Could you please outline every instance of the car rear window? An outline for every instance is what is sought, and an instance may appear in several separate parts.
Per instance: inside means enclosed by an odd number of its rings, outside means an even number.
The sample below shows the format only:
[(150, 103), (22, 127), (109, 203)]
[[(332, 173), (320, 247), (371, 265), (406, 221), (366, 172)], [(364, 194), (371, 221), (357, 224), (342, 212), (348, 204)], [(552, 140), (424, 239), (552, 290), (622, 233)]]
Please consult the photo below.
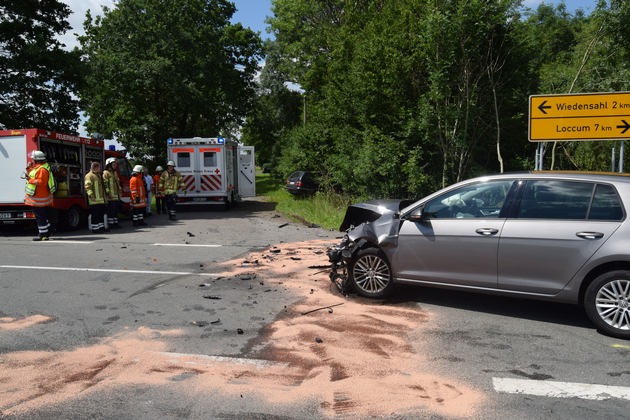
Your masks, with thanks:
[(588, 218), (594, 220), (619, 220), (623, 219), (623, 210), (620, 199), (614, 188), (609, 185), (601, 184), (597, 185), (595, 194)]

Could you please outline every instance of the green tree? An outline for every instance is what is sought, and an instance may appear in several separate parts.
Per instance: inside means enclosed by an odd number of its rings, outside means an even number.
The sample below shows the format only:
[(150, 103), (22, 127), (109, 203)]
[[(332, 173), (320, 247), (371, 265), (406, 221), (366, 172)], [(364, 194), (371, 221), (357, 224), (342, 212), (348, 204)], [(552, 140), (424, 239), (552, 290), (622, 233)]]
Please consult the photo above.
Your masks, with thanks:
[(259, 164), (272, 164), (275, 168), (275, 152), (279, 141), (287, 130), (302, 123), (303, 97), (298, 91), (290, 89), (286, 86), (287, 76), (281, 70), (280, 58), (277, 52), (277, 45), (275, 41), (267, 40), (265, 47), (266, 57), (264, 66), (261, 72), (257, 99), (255, 104), (248, 114), (244, 125), (241, 130), (242, 134), (241, 140), (246, 144), (256, 146), (256, 159)]
[[(473, 173), (496, 170), (500, 160), (489, 161), (488, 150), (495, 150), (500, 133), (514, 131), (513, 115), (524, 112), (514, 106), (519, 100), (526, 103), (522, 79), (517, 76), (525, 58), (521, 44), (515, 41), (511, 22), (518, 18), (515, 12), (518, 1), (465, 1), (369, 0), (358, 2), (347, 0), (325, 1), (275, 0), (273, 17), (270, 22), (285, 58), (283, 62), (287, 72), (306, 92), (309, 124), (314, 128), (320, 124), (345, 134), (330, 138), (326, 158), (302, 164), (323, 165), (351, 194), (379, 196), (419, 195), (437, 186), (453, 182)], [(491, 121), (504, 121), (506, 128), (499, 130)], [(298, 141), (308, 136), (302, 128)], [(349, 160), (339, 157), (350, 152)], [(313, 138), (321, 132), (313, 130)]]
[(65, 33), (70, 27), (67, 19), (70, 13), (68, 6), (57, 0), (44, 1), (32, 0), (4, 0), (0, 5), (0, 125), (9, 128), (35, 127), (76, 134), (79, 122), (78, 100), (72, 95), (81, 79), (79, 54), (77, 50), (71, 52), (63, 50), (63, 45), (54, 37)]
[(234, 4), (226, 0), (120, 0), (112, 11), (104, 7), (104, 15), (93, 21), (89, 13), (84, 25), (86, 35), (80, 38), (88, 68), (87, 82), (79, 94), (89, 119), (86, 125), (89, 132), (99, 132), (118, 139), (133, 155), (162, 157), (165, 153), (165, 140), (169, 137), (213, 136), (233, 130), (234, 126), (241, 124), (252, 103), (255, 92), (254, 78), (261, 52), (261, 42), (259, 36), (251, 30), (229, 22), (235, 11)]

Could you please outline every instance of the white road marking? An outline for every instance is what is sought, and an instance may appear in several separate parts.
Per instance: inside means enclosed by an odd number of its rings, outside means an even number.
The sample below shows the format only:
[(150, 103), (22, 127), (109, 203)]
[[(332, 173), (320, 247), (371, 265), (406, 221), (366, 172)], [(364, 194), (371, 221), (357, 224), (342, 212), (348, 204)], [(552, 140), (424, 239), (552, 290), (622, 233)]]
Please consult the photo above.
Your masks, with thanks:
[(73, 240), (57, 239), (48, 239), (50, 240), (37, 242), (38, 243), (49, 243), (68, 244), (93, 244), (96, 242), (94, 241)]
[(113, 273), (127, 273), (140, 274), (163, 275), (190, 275), (208, 277), (220, 278), (221, 276), (215, 274), (205, 273), (181, 272), (163, 271), (136, 270), (114, 269), (77, 268), (75, 267), (38, 267), (24, 266), (4, 265), (0, 265), (0, 268), (26, 269), (35, 270), (45, 270), (68, 271), (98, 272)]
[(504, 378), (493, 378), (493, 386), (497, 392), (520, 394), (559, 398), (577, 398), (589, 400), (604, 400), (615, 398), (630, 400), (630, 387), (611, 386), (581, 383), (575, 383), (550, 381)]
[(222, 245), (214, 244), (177, 244), (159, 243), (155, 243), (152, 245), (157, 246), (163, 246), (184, 247), (222, 247)]
[[(161, 354), (177, 359), (190, 357), (191, 358), (196, 358), (208, 360), (215, 362), (223, 362), (244, 365), (252, 365), (260, 368), (273, 366), (284, 367), (289, 367), (288, 363), (268, 361), (268, 360), (257, 359), (235, 358), (231, 357), (215, 356), (196, 354), (173, 353), (169, 352), (164, 352)], [(193, 362), (189, 362), (189, 364), (196, 364)]]

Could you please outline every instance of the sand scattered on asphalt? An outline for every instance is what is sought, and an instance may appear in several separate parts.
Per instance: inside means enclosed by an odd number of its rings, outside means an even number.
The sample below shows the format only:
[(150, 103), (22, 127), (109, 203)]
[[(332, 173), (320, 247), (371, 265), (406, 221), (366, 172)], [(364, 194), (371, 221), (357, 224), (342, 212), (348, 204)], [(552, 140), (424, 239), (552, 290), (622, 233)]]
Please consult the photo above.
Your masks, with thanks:
[(4, 331), (25, 329), (37, 324), (47, 323), (54, 319), (51, 317), (40, 315), (33, 315), (28, 317), (22, 318), (16, 318), (4, 317), (0, 318), (0, 331)]
[[(485, 398), (483, 394), (463, 383), (432, 371), (429, 361), (422, 351), (423, 331), (432, 316), (415, 304), (372, 301), (339, 294), (328, 279), (326, 250), (332, 241), (310, 241), (284, 244), (246, 256), (245, 261), (255, 262), (257, 279), (269, 284), (280, 283), (296, 292), (296, 298), (276, 320), (268, 324), (250, 346), (252, 350), (238, 359), (221, 358), (173, 353), (166, 341), (170, 337), (185, 337), (192, 333), (188, 326), (181, 329), (158, 331), (142, 327), (129, 330), (96, 345), (63, 352), (28, 351), (0, 355), (0, 413), (4, 415), (22, 413), (113, 388), (138, 385), (176, 385), (187, 398), (197, 394), (200, 398), (211, 393), (252, 396), (283, 406), (318, 400), (320, 415), (326, 417), (349, 417), (386, 416), (423, 412), (428, 417), (434, 414), (451, 418), (473, 417)], [(251, 272), (252, 268), (240, 258), (223, 264), (227, 275), (232, 276)], [(0, 326), (20, 323), (2, 318)], [(183, 376), (186, 380), (172, 381)]]

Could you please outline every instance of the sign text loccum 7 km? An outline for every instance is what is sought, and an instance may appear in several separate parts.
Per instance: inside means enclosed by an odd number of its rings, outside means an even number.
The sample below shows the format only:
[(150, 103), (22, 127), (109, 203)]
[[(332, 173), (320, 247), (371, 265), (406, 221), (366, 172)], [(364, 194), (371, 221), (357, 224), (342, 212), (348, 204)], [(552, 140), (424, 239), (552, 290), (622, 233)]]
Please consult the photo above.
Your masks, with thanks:
[(556, 95), (536, 95), (530, 96), (529, 107), (529, 141), (535, 142), (544, 141), (616, 140), (630, 138), (630, 92), (566, 94)]

